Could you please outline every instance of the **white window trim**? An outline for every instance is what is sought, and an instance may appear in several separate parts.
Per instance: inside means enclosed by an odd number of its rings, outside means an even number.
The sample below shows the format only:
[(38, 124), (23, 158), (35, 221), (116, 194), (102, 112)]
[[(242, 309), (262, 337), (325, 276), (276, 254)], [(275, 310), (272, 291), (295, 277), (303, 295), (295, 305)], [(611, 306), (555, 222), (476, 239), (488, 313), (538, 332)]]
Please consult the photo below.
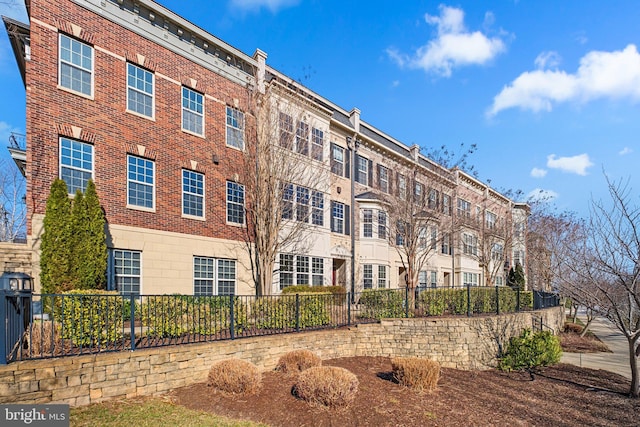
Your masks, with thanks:
[[(181, 169), (180, 181), (181, 187), (181, 216), (184, 218), (193, 219), (202, 221), (206, 221), (206, 176), (202, 173), (188, 169)], [(184, 177), (183, 175), (185, 171), (198, 174), (202, 176), (203, 194), (199, 197), (202, 197), (202, 216), (199, 216), (187, 214), (184, 213), (184, 198), (185, 194), (184, 185), (183, 181)], [(192, 195), (199, 196), (197, 194), (193, 193), (187, 193)]]
[[(127, 154), (127, 160), (125, 172), (126, 172), (126, 180), (127, 184), (126, 189), (126, 201), (127, 199), (126, 207), (130, 209), (148, 212), (156, 212), (156, 185), (157, 179), (156, 164), (155, 160), (152, 160), (144, 157), (138, 156), (131, 154)], [(129, 204), (129, 188), (130, 180), (128, 174), (129, 157), (140, 158), (152, 162), (153, 166), (153, 178), (152, 191), (153, 205), (151, 208), (135, 205)]]
[[(242, 184), (232, 181), (226, 180), (224, 189), (225, 193), (225, 221), (227, 225), (239, 227), (246, 227), (246, 187)], [(231, 222), (228, 219), (228, 207), (229, 203), (227, 191), (227, 186), (229, 182), (231, 182), (240, 186), (244, 189), (243, 194), (243, 201), (242, 205), (243, 211), (243, 223)], [(230, 203), (237, 204), (235, 201)]]
[[(345, 219), (346, 214), (345, 203), (336, 201), (333, 201), (331, 212), (331, 219), (336, 226), (336, 230), (331, 230), (332, 232), (340, 234), (345, 234), (346, 218)], [(337, 206), (342, 205), (341, 213), (342, 211), (342, 218), (334, 216), (333, 206)], [(339, 227), (337, 226), (338, 222), (336, 221), (340, 221), (341, 226)], [(338, 232), (338, 228), (340, 229)]]
[[(312, 126), (310, 133), (310, 144), (309, 157), (313, 160), (319, 162), (323, 162), (325, 157), (324, 149), (325, 145), (325, 139), (324, 135), (325, 133), (322, 129), (316, 128)], [(321, 136), (320, 140), (322, 144), (317, 144), (315, 136), (316, 132), (319, 132)], [(316, 159), (314, 156), (314, 151), (317, 151), (318, 151), (317, 147), (320, 147), (319, 152), (320, 152), (320, 159)]]
[[(62, 171), (63, 167), (62, 162), (62, 139), (66, 139), (73, 142), (73, 141), (88, 145), (92, 147), (91, 175), (91, 180), (95, 181), (95, 146), (91, 144), (78, 140), (72, 138), (64, 137), (59, 137), (59, 141), (58, 145), (59, 151), (58, 165), (59, 163), (58, 177), (62, 180)], [(75, 167), (71, 166), (64, 166), (65, 168), (69, 168), (75, 170), (79, 170), (84, 171), (84, 169), (79, 169)], [(74, 195), (75, 193), (68, 192), (69, 195)]]
[[(156, 96), (156, 84), (155, 73), (149, 70), (139, 66), (130, 62), (126, 62), (125, 65), (126, 69), (125, 76), (126, 100), (126, 112), (134, 115), (140, 117), (144, 118), (148, 120), (155, 121), (155, 114), (156, 110), (155, 106)], [(152, 116), (148, 116), (138, 112), (129, 109), (129, 88), (128, 79), (129, 75), (128, 68), (129, 64), (133, 66), (151, 74), (152, 78)], [(140, 91), (137, 88), (131, 88), (139, 93)], [(147, 95), (149, 95), (146, 92), (140, 92)]]
[[(108, 271), (109, 271), (107, 284), (108, 290), (116, 290), (116, 278), (114, 253), (115, 251), (130, 252), (135, 252), (140, 254), (140, 272), (139, 276), (127, 275), (122, 277), (139, 277), (140, 286), (138, 295), (143, 295), (143, 252), (142, 250), (130, 249), (113, 248), (109, 248), (108, 259)], [(122, 292), (118, 290), (118, 292)]]
[[(192, 295), (196, 296), (195, 287), (195, 280), (212, 280), (212, 294), (198, 294), (198, 296), (226, 296), (229, 294), (219, 294), (219, 261), (233, 261), (235, 269), (234, 274), (235, 274), (233, 294), (235, 296), (238, 285), (238, 267), (237, 269), (238, 262), (236, 259), (213, 257), (208, 256), (194, 255), (192, 259)], [(195, 258), (213, 260), (213, 278), (209, 279), (195, 278)]]
[[(224, 118), (225, 122), (225, 126), (224, 130), (225, 134), (225, 143), (226, 147), (237, 150), (243, 152), (245, 151), (246, 144), (245, 131), (245, 114), (243, 110), (227, 105), (225, 107), (225, 113)], [(238, 147), (234, 145), (229, 144), (228, 137), (228, 127), (232, 127), (233, 129), (240, 130), (242, 134), (242, 147)], [(242, 127), (240, 128), (231, 126), (227, 123), (228, 109), (231, 109), (232, 111), (236, 111), (242, 114)]]
[[(64, 91), (80, 96), (87, 99), (94, 100), (95, 98), (95, 48), (87, 43), (69, 36), (63, 33), (59, 33), (58, 42), (58, 75), (57, 88)], [(62, 74), (61, 69), (62, 62), (61, 55), (61, 39), (63, 36), (68, 38), (72, 40), (75, 40), (91, 48), (91, 54), (92, 68), (90, 73), (91, 75), (91, 94), (89, 95), (83, 93), (66, 87), (60, 84)]]
[[(206, 138), (205, 134), (206, 124), (206, 119), (205, 100), (206, 96), (202, 93), (192, 89), (186, 86), (181, 86), (180, 92), (181, 96), (180, 98), (181, 114), (181, 130), (186, 133), (202, 138)], [(202, 114), (200, 114), (183, 106), (183, 96), (184, 98), (183, 90), (186, 89), (190, 91), (198, 94), (202, 96)], [(185, 109), (193, 114), (198, 115), (202, 117), (202, 134), (184, 128), (184, 117)]]
[[(345, 148), (333, 143), (331, 147), (332, 152), (331, 155), (331, 161), (341, 165), (341, 172), (340, 174), (333, 172), (333, 168), (331, 168), (333, 173), (338, 176), (345, 177), (346, 175), (346, 169), (345, 171), (346, 165), (345, 158), (346, 152)], [(334, 157), (333, 151), (334, 149), (338, 149), (342, 154), (342, 160), (336, 160), (335, 155)]]

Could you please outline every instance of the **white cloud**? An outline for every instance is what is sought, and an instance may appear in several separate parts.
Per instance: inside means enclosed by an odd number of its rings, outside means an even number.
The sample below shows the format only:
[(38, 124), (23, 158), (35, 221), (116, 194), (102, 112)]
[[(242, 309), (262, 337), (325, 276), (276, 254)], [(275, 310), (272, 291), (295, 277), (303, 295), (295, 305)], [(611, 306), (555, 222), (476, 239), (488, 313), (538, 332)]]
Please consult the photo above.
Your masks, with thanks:
[(629, 154), (633, 152), (633, 149), (632, 149), (628, 147), (624, 147), (618, 154), (622, 156)]
[(531, 170), (530, 174), (532, 177), (537, 178), (542, 178), (546, 176), (547, 172), (547, 170), (535, 167)]
[(557, 52), (553, 51), (547, 51), (539, 54), (536, 58), (534, 62), (536, 68), (541, 69), (556, 69), (561, 61), (561, 57)]
[(577, 174), (582, 176), (587, 175), (587, 168), (588, 168), (594, 165), (590, 160), (588, 154), (585, 153), (571, 157), (558, 157), (554, 154), (549, 155), (547, 158), (547, 167), (553, 169), (558, 169), (564, 172)]
[[(437, 27), (437, 37), (418, 49), (412, 56), (403, 54), (394, 48), (387, 49), (388, 56), (401, 67), (408, 66), (412, 68), (420, 68), (444, 77), (450, 77), (453, 68), (470, 65), (484, 65), (505, 50), (505, 44), (499, 37), (490, 38), (479, 31), (469, 32), (464, 25), (464, 13), (462, 9), (439, 5), (440, 16), (425, 14), (425, 21), (430, 25)], [(485, 14), (485, 23), (490, 23), (493, 19), (493, 14)]]
[(276, 12), (280, 9), (296, 5), (299, 3), (299, 0), (231, 0), (230, 2), (231, 6), (237, 8), (242, 9), (248, 11), (257, 11), (263, 7), (270, 10), (272, 12)]
[(528, 193), (527, 198), (528, 202), (543, 201), (550, 202), (558, 198), (559, 198), (559, 194), (555, 191), (546, 189), (537, 188)]
[(576, 73), (572, 74), (559, 70), (540, 69), (523, 73), (494, 97), (493, 104), (487, 112), (487, 116), (493, 116), (503, 110), (511, 108), (518, 108), (535, 112), (546, 111), (551, 111), (554, 104), (571, 101), (579, 103), (586, 103), (592, 100), (601, 98), (620, 99), (625, 98), (635, 102), (640, 101), (640, 55), (635, 45), (631, 44), (622, 50), (610, 52), (594, 51), (587, 53), (580, 61), (580, 65)]
[(399, 80), (396, 80), (392, 81), (392, 87), (394, 88), (399, 86), (400, 85), (400, 81)]

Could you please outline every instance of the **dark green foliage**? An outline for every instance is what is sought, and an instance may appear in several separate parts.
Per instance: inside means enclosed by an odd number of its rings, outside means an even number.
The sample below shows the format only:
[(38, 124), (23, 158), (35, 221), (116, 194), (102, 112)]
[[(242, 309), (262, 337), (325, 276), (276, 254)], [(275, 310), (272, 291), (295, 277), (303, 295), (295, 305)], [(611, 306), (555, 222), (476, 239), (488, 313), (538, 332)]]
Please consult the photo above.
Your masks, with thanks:
[(72, 231), (70, 218), (71, 210), (71, 203), (68, 196), (68, 192), (65, 182), (57, 178), (51, 185), (50, 194), (47, 200), (43, 225), (43, 232), (41, 240), (40, 277), (43, 293), (56, 293), (71, 289), (72, 283), (71, 267), (72, 249)]
[(343, 295), (347, 293), (344, 287), (338, 286), (321, 286), (299, 285), (295, 285), (293, 286), (287, 286), (282, 290), (282, 294), (310, 293), (324, 293), (339, 294)]
[(96, 290), (73, 290), (63, 294), (71, 297), (57, 297), (56, 306), (62, 313), (62, 330), (63, 338), (70, 339), (77, 346), (103, 346), (122, 339), (123, 325), (123, 298), (116, 292), (111, 292)]
[[(297, 326), (296, 315), (296, 295), (283, 295), (285, 296), (264, 297), (256, 299), (252, 304), (251, 309), (252, 317), (255, 321), (255, 326), (262, 329), (279, 329), (294, 328)], [(333, 298), (329, 295), (307, 294), (299, 294), (298, 298), (299, 308), (298, 312), (300, 328), (307, 328), (331, 324), (329, 307), (333, 302)]]
[[(468, 294), (466, 288), (442, 288), (440, 289), (428, 289), (420, 292), (417, 302), (417, 307), (425, 316), (452, 315), (463, 315), (467, 313)], [(471, 287), (469, 291), (470, 301), (469, 307), (471, 314), (493, 313), (497, 312), (495, 287)], [(517, 293), (510, 287), (499, 287), (498, 292), (498, 300), (501, 313), (515, 312), (517, 304)], [(520, 310), (532, 309), (532, 292), (520, 291)]]
[(536, 367), (552, 365), (559, 362), (562, 352), (559, 339), (549, 331), (545, 331), (533, 333), (529, 329), (525, 329), (519, 337), (512, 337), (509, 342), (506, 352), (499, 362), (499, 368), (506, 371), (517, 370), (529, 370)]
[(400, 289), (398, 290), (366, 290), (362, 292), (359, 299), (362, 309), (358, 315), (364, 318), (380, 319), (385, 318), (400, 318), (406, 316), (405, 299), (405, 290)]
[(514, 289), (524, 290), (525, 284), (525, 277), (522, 265), (520, 263), (516, 263), (515, 268), (511, 267), (508, 274), (507, 284)]

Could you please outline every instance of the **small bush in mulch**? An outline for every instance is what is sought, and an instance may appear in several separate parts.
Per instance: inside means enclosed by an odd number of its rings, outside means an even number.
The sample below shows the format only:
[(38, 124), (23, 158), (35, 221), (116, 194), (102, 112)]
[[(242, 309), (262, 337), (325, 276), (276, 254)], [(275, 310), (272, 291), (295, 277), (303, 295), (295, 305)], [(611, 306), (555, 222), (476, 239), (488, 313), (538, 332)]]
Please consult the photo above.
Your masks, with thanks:
[(215, 363), (211, 368), (209, 372), (207, 385), (214, 388), (219, 391), (232, 394), (255, 394), (260, 390), (262, 377), (257, 367), (249, 362), (238, 359), (229, 359)]
[(343, 407), (347, 406), (354, 401), (357, 393), (359, 382), (356, 376), (348, 370), (343, 368), (330, 366), (318, 366), (307, 369), (299, 374), (293, 389), (294, 395), (314, 405), (322, 405), (328, 407)]
[(393, 375), (394, 379), (401, 385), (420, 391), (430, 391), (435, 389), (439, 380), (441, 367), (437, 361), (419, 358), (410, 358), (396, 357), (391, 360)]
[(320, 366), (322, 362), (320, 358), (311, 351), (302, 349), (304, 350), (295, 350), (287, 353), (280, 358), (275, 369), (285, 373), (298, 373), (315, 366)]

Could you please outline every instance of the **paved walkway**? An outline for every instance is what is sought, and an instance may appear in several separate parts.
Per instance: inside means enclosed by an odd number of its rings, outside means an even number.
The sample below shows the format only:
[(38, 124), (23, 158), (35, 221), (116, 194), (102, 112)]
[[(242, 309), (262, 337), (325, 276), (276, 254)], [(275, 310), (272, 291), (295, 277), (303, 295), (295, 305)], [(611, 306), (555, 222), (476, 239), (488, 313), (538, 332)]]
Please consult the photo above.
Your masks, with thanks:
[[(631, 373), (629, 361), (628, 344), (624, 335), (608, 320), (600, 317), (596, 317), (588, 329), (608, 346), (613, 353), (563, 353), (561, 362), (580, 366), (593, 369), (601, 369), (616, 373), (625, 377), (631, 380)], [(585, 323), (587, 323), (583, 313), (579, 313), (578, 317)]]

